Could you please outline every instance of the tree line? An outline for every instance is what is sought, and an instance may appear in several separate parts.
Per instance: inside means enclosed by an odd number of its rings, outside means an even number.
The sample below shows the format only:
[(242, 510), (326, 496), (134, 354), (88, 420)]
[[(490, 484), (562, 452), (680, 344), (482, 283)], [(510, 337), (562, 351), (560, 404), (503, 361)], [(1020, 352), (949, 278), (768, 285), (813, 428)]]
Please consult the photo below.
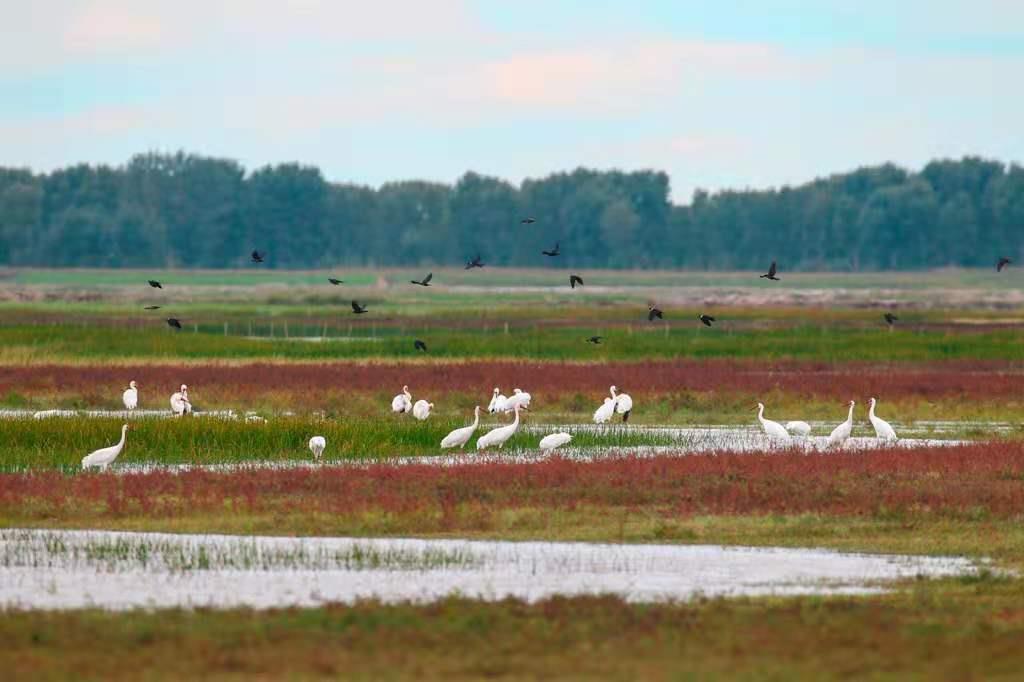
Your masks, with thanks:
[[(578, 169), (516, 184), (468, 171), (452, 185), (421, 181), (390, 182), (378, 188), (326, 181), (317, 168), (293, 163), (263, 167), (249, 173), (236, 161), (189, 154), (146, 153), (119, 167), (77, 165), (44, 174), (13, 168), (0, 168), (0, 264), (11, 266), (224, 268), (244, 266), (252, 249), (267, 251), (266, 266), (284, 268), (457, 265), (479, 253), (491, 265), (635, 268), (760, 269), (776, 257), (786, 270), (873, 270), (992, 265), (998, 256), (1021, 257), (1024, 220), (1024, 167), (975, 157), (933, 161), (916, 173), (891, 164), (862, 168), (792, 187), (764, 190), (697, 191), (688, 205), (672, 204), (668, 175), (655, 171), (624, 172)], [(560, 242), (562, 256), (550, 260), (539, 253)], [(522, 224), (528, 215), (538, 222)]]

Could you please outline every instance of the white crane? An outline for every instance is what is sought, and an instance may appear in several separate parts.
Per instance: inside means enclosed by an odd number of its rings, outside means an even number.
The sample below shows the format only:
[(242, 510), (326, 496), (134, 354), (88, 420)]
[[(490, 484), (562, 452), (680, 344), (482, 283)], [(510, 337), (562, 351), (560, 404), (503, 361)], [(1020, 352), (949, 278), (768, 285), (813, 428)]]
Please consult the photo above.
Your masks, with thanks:
[(615, 408), (615, 401), (611, 398), (605, 397), (603, 403), (595, 412), (593, 416), (593, 421), (598, 424), (603, 424), (608, 422), (614, 414)]
[(548, 435), (540, 440), (539, 447), (542, 452), (547, 453), (570, 442), (572, 440), (572, 436), (567, 433), (561, 432)]
[(427, 419), (429, 417), (431, 410), (434, 406), (434, 403), (420, 399), (413, 406), (412, 411), (415, 418), (422, 421)]
[(136, 381), (131, 380), (127, 389), (123, 393), (122, 397), (125, 408), (130, 412), (136, 409), (138, 404), (138, 393)]
[(177, 416), (181, 416), (192, 412), (192, 407), (188, 397), (188, 385), (182, 384), (179, 391), (173, 394), (170, 398), (170, 405), (173, 413)]
[(515, 416), (514, 420), (511, 424), (493, 429), (476, 440), (476, 450), (481, 450), (491, 446), (496, 445), (500, 448), (514, 435), (518, 428), (520, 421), (520, 409), (517, 405), (514, 409)]
[(811, 427), (807, 422), (798, 420), (796, 421), (790, 421), (785, 424), (785, 430), (791, 434), (803, 437), (808, 436), (811, 432)]
[(394, 397), (391, 404), (392, 412), (401, 414), (410, 412), (412, 409), (412, 397), (407, 385), (403, 385), (402, 392)]
[(474, 407), (474, 422), (468, 426), (459, 428), (452, 431), (441, 440), (440, 447), (444, 449), (458, 446), (461, 450), (469, 440), (477, 428), (479, 423), (480, 411), (480, 406)]
[(869, 401), (869, 419), (875, 429), (876, 437), (881, 440), (889, 441), (893, 441), (897, 440), (897, 436), (894, 430), (889, 423), (875, 415), (876, 398), (872, 397)]
[(502, 412), (506, 410), (507, 399), (506, 396), (502, 395), (499, 388), (495, 387), (493, 390), (493, 395), (488, 407), (488, 412), (493, 413)]
[(769, 437), (778, 439), (789, 442), (792, 439), (786, 429), (780, 423), (763, 418), (764, 404), (759, 402), (757, 405), (758, 415), (758, 419), (761, 424), (764, 431)]
[(841, 447), (851, 435), (853, 424), (853, 413), (855, 405), (855, 401), (850, 400), (848, 404), (849, 406), (849, 412), (847, 420), (842, 423), (835, 428), (830, 435), (827, 442), (828, 447)]
[(531, 398), (530, 394), (518, 388), (515, 388), (512, 395), (507, 398), (505, 402), (503, 411), (511, 411), (517, 406), (518, 406), (525, 410), (529, 409)]
[(314, 457), (318, 461), (320, 460), (325, 449), (326, 445), (326, 441), (324, 437), (320, 436), (314, 436), (309, 441), (308, 446)]
[(616, 395), (617, 387), (613, 385), (610, 388), (611, 397), (615, 405), (615, 411), (619, 414), (623, 415), (623, 422), (627, 422), (633, 406), (633, 402), (631, 398), (628, 394), (623, 393)]
[(123, 424), (120, 441), (116, 445), (94, 451), (82, 459), (82, 468), (86, 469), (94, 466), (104, 470), (120, 455), (125, 445), (126, 437), (126, 433), (130, 428), (128, 424)]

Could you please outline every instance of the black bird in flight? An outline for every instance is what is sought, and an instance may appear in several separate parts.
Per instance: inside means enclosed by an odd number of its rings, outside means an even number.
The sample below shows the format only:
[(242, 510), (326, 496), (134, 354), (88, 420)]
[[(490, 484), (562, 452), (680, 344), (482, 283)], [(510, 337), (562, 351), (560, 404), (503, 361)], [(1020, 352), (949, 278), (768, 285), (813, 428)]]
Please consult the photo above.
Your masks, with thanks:
[(649, 308), (648, 320), (652, 321), (656, 318), (663, 319), (663, 311), (652, 305), (650, 305)]
[(254, 249), (251, 254), (251, 261), (254, 263), (263, 263), (264, 261), (265, 253), (266, 252), (262, 253)]
[(420, 281), (415, 280), (411, 280), (410, 283), (426, 287), (430, 286), (430, 282), (432, 278), (432, 273), (428, 273), (428, 275)]
[(887, 324), (891, 327), (895, 322), (899, 320), (897, 316), (889, 312), (884, 313), (884, 318)]
[(560, 255), (559, 242), (556, 242), (554, 249), (549, 251), (548, 250), (542, 251), (543, 255), (551, 257), (556, 257)]
[(533, 217), (526, 217), (522, 219), (521, 219), (520, 223), (523, 224), (532, 224), (536, 222), (536, 219)]
[(351, 306), (354, 314), (358, 314), (367, 313), (368, 309), (364, 306), (360, 306), (356, 300), (351, 301)]
[(162, 286), (160, 282), (155, 280), (148, 280), (148, 283), (151, 287), (156, 288), (162, 289)]
[(1012, 259), (1005, 257), (1001, 257), (998, 261), (996, 266), (997, 272), (1001, 272), (1007, 265), (1012, 264)]
[(417, 351), (427, 352), (427, 348), (426, 344), (422, 340), (416, 339), (414, 342), (414, 346)]
[(481, 268), (485, 266), (481, 261), (481, 256), (478, 254), (475, 258), (467, 262), (465, 269), (468, 270), (475, 268)]
[(603, 337), (601, 336), (593, 336), (589, 338), (588, 337), (587, 342), (592, 344), (597, 345), (601, 344)]
[(161, 306), (157, 305), (150, 305), (152, 306), (147, 306), (143, 309), (148, 310), (156, 310), (161, 308)]
[(166, 322), (170, 327), (181, 330), (182, 326), (179, 320), (175, 318), (167, 318)]
[(700, 314), (698, 317), (703, 324), (709, 327), (717, 320), (713, 317), (705, 314)]
[(571, 288), (575, 288), (576, 284), (583, 286), (585, 281), (579, 276), (572, 273), (569, 278)]
[(781, 281), (776, 277), (777, 267), (776, 261), (773, 260), (767, 273), (760, 276), (760, 278), (764, 278), (775, 281)]
[(333, 278), (328, 278), (328, 280), (331, 284), (336, 286), (341, 284), (344, 283), (343, 280), (338, 279), (331, 277)]

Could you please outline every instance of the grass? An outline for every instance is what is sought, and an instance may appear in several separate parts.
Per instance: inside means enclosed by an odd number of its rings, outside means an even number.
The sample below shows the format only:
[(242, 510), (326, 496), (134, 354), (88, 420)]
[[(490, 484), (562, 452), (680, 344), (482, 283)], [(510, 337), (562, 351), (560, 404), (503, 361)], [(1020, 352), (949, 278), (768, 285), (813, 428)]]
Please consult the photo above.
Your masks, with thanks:
[[(404, 416), (390, 415), (386, 418), (329, 420), (307, 417), (277, 417), (268, 423), (252, 423), (241, 420), (213, 418), (157, 419), (132, 419), (124, 451), (115, 465), (219, 464), (224, 463), (311, 461), (308, 442), (313, 435), (323, 435), (328, 443), (324, 461), (384, 459), (397, 456), (422, 456), (446, 454), (438, 445), (449, 431), (467, 424), (463, 421), (433, 418), (423, 422)], [(0, 453), (0, 471), (52, 469), (78, 471), (82, 457), (92, 451), (117, 442), (123, 418), (54, 418), (46, 420), (0, 419), (0, 441), (7, 444)], [(573, 430), (575, 447), (623, 448), (658, 445), (667, 446), (675, 442), (669, 436), (612, 427), (601, 432)], [(540, 437), (521, 429), (505, 445), (505, 449), (535, 451)], [(497, 426), (509, 423), (508, 416), (484, 417), (476, 437)], [(466, 450), (474, 450), (475, 437)]]

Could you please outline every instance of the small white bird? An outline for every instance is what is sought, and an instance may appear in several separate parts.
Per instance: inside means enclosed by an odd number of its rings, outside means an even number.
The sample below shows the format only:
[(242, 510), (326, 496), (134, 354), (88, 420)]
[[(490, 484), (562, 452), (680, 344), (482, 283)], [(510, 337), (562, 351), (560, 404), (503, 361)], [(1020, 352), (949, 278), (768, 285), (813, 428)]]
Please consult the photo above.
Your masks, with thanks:
[(780, 423), (763, 418), (764, 407), (763, 403), (757, 403), (758, 419), (762, 426), (766, 434), (770, 437), (779, 439), (787, 442), (792, 439), (786, 429), (785, 430)]
[(614, 414), (615, 408), (615, 401), (611, 398), (605, 397), (603, 403), (595, 412), (593, 416), (593, 421), (598, 424), (603, 424), (608, 422)]
[(855, 401), (850, 400), (848, 404), (849, 406), (849, 412), (847, 420), (842, 423), (835, 428), (830, 435), (827, 442), (828, 447), (841, 447), (851, 435), (853, 424), (853, 413), (855, 405)]
[(314, 457), (318, 461), (320, 460), (325, 449), (326, 445), (326, 441), (324, 437), (320, 436), (314, 436), (309, 441), (308, 446)]
[(104, 470), (119, 456), (125, 446), (126, 438), (126, 433), (130, 428), (128, 424), (123, 424), (120, 441), (116, 445), (94, 451), (82, 459), (82, 468), (85, 469), (94, 466)]
[(429, 417), (431, 410), (434, 406), (434, 403), (421, 399), (416, 402), (412, 408), (413, 416), (420, 421), (425, 420)]
[(459, 446), (461, 450), (469, 440), (477, 428), (479, 423), (480, 411), (480, 406), (474, 407), (474, 422), (468, 426), (459, 428), (452, 431), (441, 440), (440, 447), (443, 449)]
[(138, 404), (138, 393), (136, 381), (132, 380), (129, 384), (129, 387), (123, 393), (122, 399), (126, 410), (131, 411), (135, 410)]
[(529, 393), (521, 391), (518, 387), (513, 390), (513, 395), (508, 397), (504, 405), (503, 411), (512, 411), (517, 405), (523, 409), (528, 410), (531, 399), (531, 395)]
[(513, 436), (518, 428), (520, 420), (519, 414), (521, 409), (517, 405), (514, 409), (515, 417), (512, 424), (496, 428), (490, 431), (476, 441), (476, 449), (481, 450), (496, 444), (499, 448), (503, 448), (503, 444)]
[(791, 421), (786, 423), (785, 428), (788, 433), (806, 438), (811, 432), (811, 427), (807, 422), (801, 421)]
[(875, 415), (876, 398), (872, 397), (869, 401), (869, 419), (875, 430), (877, 439), (891, 441), (897, 440), (897, 436), (894, 430), (889, 423)]
[(623, 415), (623, 422), (627, 422), (633, 406), (633, 402), (631, 398), (628, 394), (623, 393), (616, 395), (617, 387), (613, 385), (610, 389), (611, 396), (615, 404), (615, 411), (619, 414)]
[(407, 385), (403, 385), (402, 392), (394, 397), (391, 404), (392, 412), (401, 414), (410, 412), (412, 409), (412, 397)]
[(192, 412), (192, 407), (188, 397), (188, 385), (182, 384), (179, 391), (173, 394), (170, 399), (170, 405), (173, 413), (177, 416), (181, 416)]
[(541, 439), (539, 446), (540, 450), (545, 453), (549, 453), (550, 451), (568, 443), (572, 440), (572, 436), (567, 433), (561, 432), (548, 435)]
[(493, 390), (493, 395), (488, 407), (488, 413), (495, 413), (502, 412), (506, 410), (507, 399), (506, 396), (502, 395), (499, 388), (495, 387)]

